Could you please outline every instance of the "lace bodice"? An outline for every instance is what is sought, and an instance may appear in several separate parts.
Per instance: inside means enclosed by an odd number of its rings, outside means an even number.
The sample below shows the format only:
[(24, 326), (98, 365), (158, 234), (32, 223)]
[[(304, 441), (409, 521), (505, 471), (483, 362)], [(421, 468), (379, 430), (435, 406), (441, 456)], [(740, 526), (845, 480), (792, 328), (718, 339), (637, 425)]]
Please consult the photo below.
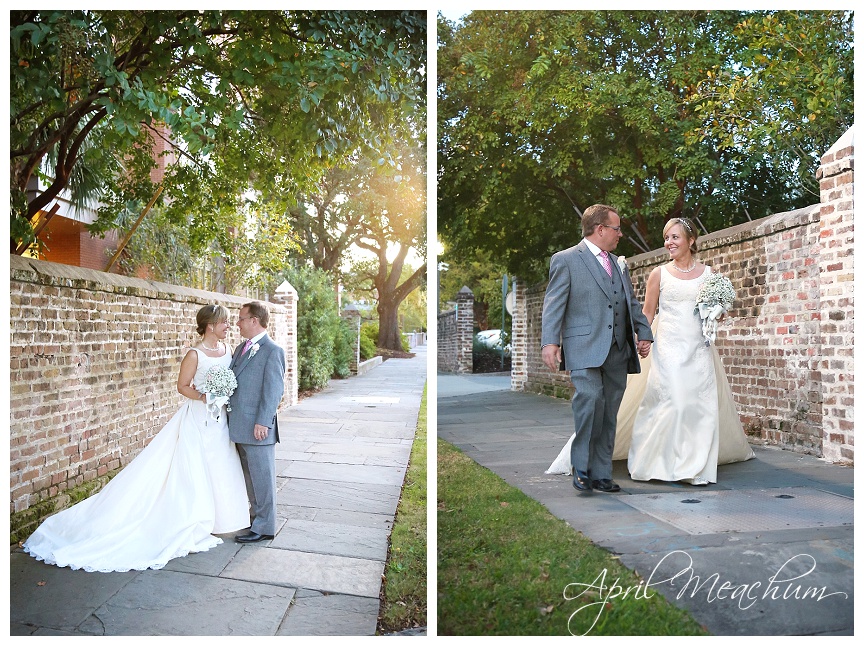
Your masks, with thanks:
[(200, 390), (204, 382), (205, 377), (208, 370), (215, 365), (222, 365), (227, 368), (231, 362), (231, 354), (226, 345), (226, 351), (224, 355), (220, 357), (213, 357), (209, 356), (203, 351), (194, 347), (198, 355), (198, 365), (193, 380), (195, 387)]
[(677, 334), (693, 334), (695, 329), (701, 334), (701, 326), (699, 318), (694, 312), (698, 290), (704, 281), (711, 274), (711, 268), (706, 266), (701, 276), (695, 279), (685, 280), (678, 278), (671, 274), (667, 267), (663, 266), (661, 271), (659, 307), (659, 315), (664, 325), (669, 326), (668, 329)]

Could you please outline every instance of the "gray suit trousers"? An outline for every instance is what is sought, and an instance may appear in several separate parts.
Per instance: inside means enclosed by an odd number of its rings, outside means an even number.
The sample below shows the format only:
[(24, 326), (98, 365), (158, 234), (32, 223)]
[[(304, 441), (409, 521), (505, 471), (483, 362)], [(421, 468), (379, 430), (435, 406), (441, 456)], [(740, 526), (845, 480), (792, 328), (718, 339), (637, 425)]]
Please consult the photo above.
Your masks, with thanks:
[(621, 350), (614, 342), (606, 359), (600, 367), (575, 370), (571, 371), (571, 380), (576, 390), (571, 401), (575, 427), (575, 437), (571, 447), (571, 462), (574, 470), (587, 473), (592, 480), (612, 479), (612, 459), (617, 423), (617, 415), (627, 383), (627, 363), (632, 351), (626, 346)]
[(275, 444), (258, 445), (237, 443), (236, 445), (241, 462), (246, 483), (247, 492), (254, 518), (250, 531), (264, 535), (276, 535), (276, 505)]

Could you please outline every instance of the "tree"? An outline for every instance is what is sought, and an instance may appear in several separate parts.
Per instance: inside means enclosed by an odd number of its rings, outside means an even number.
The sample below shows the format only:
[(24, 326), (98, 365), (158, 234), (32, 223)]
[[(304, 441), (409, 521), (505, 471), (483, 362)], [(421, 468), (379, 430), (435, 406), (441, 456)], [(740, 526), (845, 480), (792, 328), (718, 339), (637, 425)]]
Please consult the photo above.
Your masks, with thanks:
[[(764, 145), (769, 130), (749, 131), (716, 108), (729, 104), (710, 92), (704, 81), (722, 73), (734, 76), (744, 63), (769, 65), (749, 52), (748, 45), (760, 42), (752, 28), (741, 27), (751, 19), (772, 18), (760, 26), (778, 33), (793, 22), (782, 12), (685, 11), (591, 12), (504, 11), (470, 13), (460, 26), (439, 22), (439, 175), (438, 232), (453, 254), (467, 258), (480, 249), (488, 251), (514, 273), (531, 281), (543, 277), (550, 253), (573, 244), (580, 238), (579, 217), (588, 205), (605, 202), (620, 210), (627, 238), (619, 248), (625, 253), (658, 247), (664, 221), (680, 215), (696, 218), (708, 231), (809, 203), (799, 173), (790, 173), (789, 156), (775, 154)], [(838, 114), (852, 115), (851, 95), (820, 89), (819, 80), (836, 71), (851, 85), (850, 33), (840, 33), (841, 19), (819, 27), (817, 18), (827, 12), (814, 12), (810, 25), (827, 49), (822, 67), (815, 52), (794, 82), (835, 103)], [(793, 78), (765, 75), (748, 89), (763, 98), (762, 106)], [(837, 138), (844, 131), (842, 118), (823, 128)], [(721, 139), (713, 120), (721, 120), (729, 137)], [(803, 150), (816, 144), (812, 137), (796, 141)], [(795, 113), (795, 103), (789, 100), (784, 119)], [(795, 124), (807, 130), (806, 113)], [(824, 150), (805, 150), (811, 158)]]
[(709, 71), (689, 99), (701, 117), (701, 127), (691, 133), (691, 138), (713, 138), (720, 148), (739, 149), (746, 155), (759, 157), (763, 148), (771, 155), (796, 189), (809, 195), (810, 201), (819, 201), (819, 189), (815, 174), (821, 156), (853, 122), (853, 14), (848, 11), (783, 11), (748, 14), (734, 27), (734, 36), (739, 44), (733, 66)]
[(338, 280), (341, 276), (343, 263), (352, 245), (356, 242), (363, 230), (365, 211), (352, 208), (351, 197), (361, 191), (364, 181), (373, 170), (370, 161), (349, 159), (345, 163), (327, 169), (316, 185), (298, 196), (296, 205), (290, 208), (290, 213), (292, 225), (302, 240), (304, 252), (315, 267), (328, 272)]
[[(356, 242), (357, 246), (373, 253), (377, 259), (377, 266), (368, 275), (375, 290), (379, 320), (379, 347), (400, 351), (402, 344), (398, 315), (399, 306), (410, 293), (425, 283), (427, 266), (425, 262), (406, 279), (402, 281), (402, 271), (409, 253), (413, 248), (425, 256), (426, 238), (426, 187), (425, 156), (418, 146), (407, 143), (393, 154), (398, 175), (387, 172), (377, 172), (372, 175), (364, 189), (352, 199), (352, 210), (365, 212), (365, 228)], [(390, 262), (387, 253), (395, 248), (395, 255)], [(386, 167), (386, 160), (382, 158), (377, 161), (380, 167)]]
[[(398, 309), (408, 295), (425, 284), (426, 264), (404, 276), (406, 261), (412, 250), (425, 252), (425, 157), (422, 153), (422, 138), (409, 129), (381, 155), (352, 157), (329, 169), (315, 187), (299, 196), (297, 205), (291, 208), (292, 223), (314, 265), (331, 273), (337, 282), (349, 281), (352, 288), (371, 293), (377, 303), (380, 330), (379, 343), (382, 348), (401, 349)], [(374, 259), (355, 263), (349, 275), (345, 276), (343, 270), (349, 259), (353, 246), (371, 252)]]
[[(418, 74), (425, 52), (425, 12), (315, 11), (12, 11), (11, 16), (11, 192), (13, 244), (33, 241), (32, 224), (38, 213), (67, 188), (75, 201), (98, 200), (104, 203), (95, 231), (110, 229), (119, 211), (154, 193), (148, 184), (152, 142), (163, 135), (159, 124), (167, 126), (173, 144), (189, 165), (175, 168), (163, 199), (172, 215), (200, 188), (204, 218), (226, 200), (242, 193), (222, 191), (252, 181), (296, 184), (315, 172), (317, 161), (384, 140), (378, 121), (381, 112), (411, 110), (418, 99)], [(272, 182), (261, 171), (274, 171), (272, 162), (256, 167), (255, 155), (275, 140), (292, 142), (293, 155), (283, 157)], [(28, 201), (26, 190), (36, 173), (48, 184), (45, 190)], [(246, 152), (245, 168), (260, 172), (238, 173), (238, 151)], [(226, 155), (221, 163), (213, 157), (219, 143)]]

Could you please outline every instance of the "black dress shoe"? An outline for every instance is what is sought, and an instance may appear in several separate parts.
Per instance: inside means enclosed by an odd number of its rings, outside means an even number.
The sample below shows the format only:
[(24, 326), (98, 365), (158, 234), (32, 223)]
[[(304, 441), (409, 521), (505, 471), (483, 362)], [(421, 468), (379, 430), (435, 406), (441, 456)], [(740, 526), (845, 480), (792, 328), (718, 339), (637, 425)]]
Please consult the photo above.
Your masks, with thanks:
[(593, 480), (591, 484), (593, 488), (603, 492), (616, 492), (620, 491), (620, 486), (611, 479), (601, 479), (599, 480)]
[(573, 485), (577, 490), (584, 491), (592, 491), (592, 484), (586, 472), (577, 471), (574, 472)]
[(272, 535), (264, 535), (249, 531), (251, 532), (243, 535), (239, 535), (235, 537), (235, 542), (242, 543), (253, 543), (258, 542), (264, 540), (269, 540), (275, 537)]

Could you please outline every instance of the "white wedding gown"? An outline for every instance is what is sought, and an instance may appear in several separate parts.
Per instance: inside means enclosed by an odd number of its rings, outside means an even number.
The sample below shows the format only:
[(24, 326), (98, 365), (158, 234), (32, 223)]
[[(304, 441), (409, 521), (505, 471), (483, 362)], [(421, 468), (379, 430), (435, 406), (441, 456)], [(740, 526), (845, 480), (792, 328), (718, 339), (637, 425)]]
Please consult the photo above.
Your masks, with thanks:
[[(249, 508), (244, 478), (235, 445), (229, 440), (225, 407), (221, 409), (218, 421), (208, 414), (204, 402), (188, 399), (147, 446), (98, 493), (46, 519), (23, 545), (25, 551), (48, 564), (101, 572), (160, 569), (171, 559), (210, 549), (223, 541), (212, 535), (236, 531), (250, 526)], [(230, 351), (215, 359), (198, 350), (198, 366), (192, 383), (200, 389), (208, 369), (218, 363), (227, 368), (231, 360)]]
[[(755, 456), (744, 434), (720, 357), (714, 344), (706, 348), (699, 317), (694, 312), (698, 288), (711, 272), (708, 266), (698, 279), (684, 280), (674, 277), (665, 266), (661, 270), (659, 312), (652, 326), (655, 340), (648, 358), (641, 360), (641, 373), (630, 375), (618, 416), (613, 460), (628, 459), (628, 469), (633, 480), (685, 481), (695, 485), (717, 482), (717, 465), (747, 460)], [(546, 473), (551, 474), (571, 474), (570, 453), (572, 436)]]

